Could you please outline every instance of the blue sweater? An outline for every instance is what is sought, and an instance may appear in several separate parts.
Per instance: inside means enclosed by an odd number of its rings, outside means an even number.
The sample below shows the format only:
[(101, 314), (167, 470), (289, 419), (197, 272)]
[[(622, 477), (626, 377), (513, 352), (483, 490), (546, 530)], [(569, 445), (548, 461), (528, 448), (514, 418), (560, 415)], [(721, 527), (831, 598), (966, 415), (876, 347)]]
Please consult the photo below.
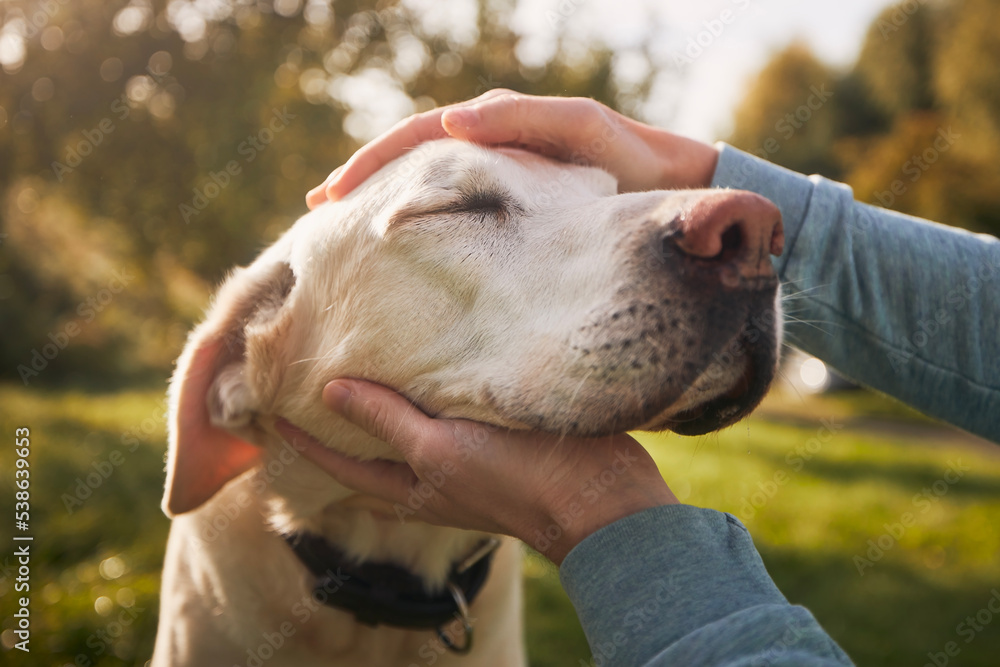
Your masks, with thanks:
[[(786, 323), (786, 340), (829, 363), (847, 377), (891, 395), (927, 413), (1000, 443), (1000, 241), (993, 237), (974, 234), (855, 202), (849, 187), (815, 176), (809, 179), (721, 144), (721, 154), (712, 186), (751, 190), (768, 198), (782, 210), (786, 240), (784, 255), (773, 261), (787, 293), (802, 293), (795, 301), (796, 318), (825, 325)], [(585, 539), (568, 554), (559, 570), (561, 580), (575, 606), (598, 666), (679, 665), (724, 665), (728, 667), (844, 665), (853, 664), (804, 607), (790, 605), (768, 575), (745, 527), (729, 514), (682, 504), (649, 509), (611, 524)]]

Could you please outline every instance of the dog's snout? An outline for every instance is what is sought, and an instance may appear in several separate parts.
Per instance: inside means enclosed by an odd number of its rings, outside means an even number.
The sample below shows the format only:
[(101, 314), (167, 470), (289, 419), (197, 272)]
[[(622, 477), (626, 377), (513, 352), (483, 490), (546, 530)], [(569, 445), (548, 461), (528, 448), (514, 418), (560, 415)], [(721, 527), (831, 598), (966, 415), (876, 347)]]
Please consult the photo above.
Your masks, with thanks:
[(739, 191), (714, 193), (701, 199), (679, 220), (679, 225), (668, 231), (663, 237), (664, 251), (671, 245), (687, 256), (705, 262), (735, 268), (740, 278), (746, 280), (773, 276), (769, 255), (781, 255), (784, 243), (780, 211), (772, 202), (754, 193)]

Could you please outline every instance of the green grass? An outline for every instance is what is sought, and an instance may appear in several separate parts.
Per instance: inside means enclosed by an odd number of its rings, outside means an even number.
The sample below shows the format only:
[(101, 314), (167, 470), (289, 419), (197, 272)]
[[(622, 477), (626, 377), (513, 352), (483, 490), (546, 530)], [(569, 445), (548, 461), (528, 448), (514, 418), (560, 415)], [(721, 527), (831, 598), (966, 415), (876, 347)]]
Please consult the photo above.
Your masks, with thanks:
[[(31, 429), (31, 463), (32, 607), (31, 660), (17, 660), (20, 656), (8, 654), (12, 664), (143, 665), (151, 654), (157, 619), (159, 576), (169, 523), (157, 506), (163, 483), (163, 458), (165, 450), (163, 392), (153, 391), (97, 395), (74, 392), (27, 391), (17, 385), (0, 387), (0, 431), (11, 445), (15, 428), (27, 426)], [(0, 447), (0, 466), (4, 471), (0, 504), (7, 522), (13, 513), (13, 446)], [(5, 568), (0, 574), (0, 594), (5, 602), (5, 618), (14, 603), (12, 572)], [(7, 548), (0, 557), (3, 566), (12, 565)], [(108, 566), (120, 562), (124, 573)], [(12, 626), (8, 617), (3, 630)]]
[[(1000, 660), (1000, 614), (969, 641), (955, 627), (985, 607), (993, 589), (1000, 589), (1000, 450), (931, 423), (866, 393), (827, 397), (769, 397), (759, 415), (729, 431), (699, 438), (640, 434), (674, 491), (685, 502), (731, 512), (745, 521), (775, 581), (791, 601), (807, 606), (859, 665), (923, 665), (949, 642), (956, 642), (962, 652), (950, 665), (996, 667)], [(159, 510), (165, 447), (162, 391), (145, 391), (99, 394), (30, 391), (12, 385), (0, 386), (0, 431), (11, 440), (15, 426), (32, 428), (33, 639), (31, 664), (143, 665), (151, 653), (156, 624), (159, 571), (169, 523)], [(553, 567), (535, 554), (526, 557), (527, 634), (532, 666), (577, 666), (590, 659), (586, 641)], [(860, 575), (855, 560), (908, 511), (914, 524)], [(971, 469), (939, 496), (923, 510), (913, 497), (943, 479), (950, 462), (959, 460)], [(0, 467), (4, 468), (0, 505), (7, 517), (13, 497), (11, 447), (0, 448)], [(7, 617), (14, 598), (11, 571), (0, 572), (0, 592)], [(101, 480), (88, 498), (66, 504), (89, 474)], [(788, 457), (811, 442), (816, 452), (796, 472)], [(827, 439), (821, 431), (821, 418), (832, 418), (838, 429)], [(0, 662), (30, 664), (3, 650)], [(745, 500), (757, 504), (751, 517)], [(8, 549), (0, 563), (11, 565)]]

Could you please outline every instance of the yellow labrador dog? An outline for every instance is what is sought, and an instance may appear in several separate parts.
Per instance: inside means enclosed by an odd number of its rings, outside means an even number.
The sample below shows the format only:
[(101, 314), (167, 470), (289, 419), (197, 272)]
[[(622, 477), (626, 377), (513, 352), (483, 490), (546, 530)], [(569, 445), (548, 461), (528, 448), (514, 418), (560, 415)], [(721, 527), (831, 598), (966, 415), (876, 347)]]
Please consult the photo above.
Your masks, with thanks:
[(780, 330), (776, 281), (768, 257), (781, 246), (780, 212), (769, 202), (748, 192), (711, 190), (618, 194), (615, 179), (599, 169), (558, 163), (515, 149), (486, 149), (450, 139), (425, 144), (386, 167), (348, 197), (305, 215), (249, 267), (235, 271), (218, 292), (206, 321), (192, 333), (171, 384), (170, 447), (164, 508), (173, 519), (163, 575), (160, 620), (153, 665), (292, 666), (524, 665), (518, 546), (505, 540), (497, 550), (487, 535), (404, 520), (408, 514), (335, 484), (276, 434), (275, 421), (283, 418), (339, 451), (362, 458), (399, 458), (393, 450), (331, 414), (321, 403), (321, 388), (334, 377), (363, 377), (397, 389), (432, 416), (470, 418), (505, 428), (594, 436), (634, 429), (662, 429), (701, 434), (740, 420), (759, 402), (774, 374)]

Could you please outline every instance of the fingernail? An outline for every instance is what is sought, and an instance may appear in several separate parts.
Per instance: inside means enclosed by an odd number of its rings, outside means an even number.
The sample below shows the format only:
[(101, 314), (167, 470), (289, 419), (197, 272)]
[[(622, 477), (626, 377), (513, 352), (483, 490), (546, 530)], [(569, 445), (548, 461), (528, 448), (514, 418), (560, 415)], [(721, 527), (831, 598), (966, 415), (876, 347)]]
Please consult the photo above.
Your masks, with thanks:
[(460, 108), (447, 111), (441, 118), (449, 124), (466, 129), (470, 129), (476, 126), (480, 120), (480, 115), (478, 110), (470, 108)]
[(352, 394), (350, 389), (346, 383), (338, 381), (332, 381), (325, 386), (323, 392), (323, 402), (330, 408), (338, 412), (343, 411)]

